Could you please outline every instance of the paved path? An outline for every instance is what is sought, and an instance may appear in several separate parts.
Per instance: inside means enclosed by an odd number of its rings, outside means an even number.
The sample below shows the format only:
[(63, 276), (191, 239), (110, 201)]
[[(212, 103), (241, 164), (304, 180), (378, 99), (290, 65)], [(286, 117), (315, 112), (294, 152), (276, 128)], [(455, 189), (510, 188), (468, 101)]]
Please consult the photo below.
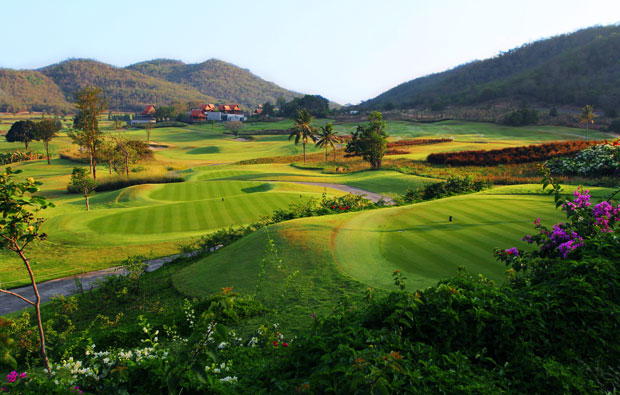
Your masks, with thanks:
[[(38, 284), (38, 288), (42, 303), (50, 300), (51, 296), (58, 295), (68, 296), (78, 292), (76, 285), (75, 278), (80, 280), (85, 291), (96, 287), (96, 280), (102, 278), (113, 275), (123, 274), (127, 273), (118, 267), (105, 269), (86, 273), (68, 277), (61, 278), (44, 282)], [(0, 293), (0, 315), (20, 310), (32, 306), (27, 303), (14, 296), (2, 293)], [(155, 259), (144, 262), (149, 264), (147, 271), (153, 271), (158, 269), (163, 265), (177, 258), (181, 254), (177, 254)], [(34, 293), (31, 285), (13, 289), (11, 291), (34, 301)]]
[(392, 198), (376, 193), (353, 187), (346, 185), (341, 184), (325, 183), (312, 182), (290, 181), (280, 181), (283, 182), (288, 182), (292, 183), (309, 185), (320, 186), (336, 189), (352, 194), (361, 195), (375, 203), (381, 199), (392, 205), (396, 204)]

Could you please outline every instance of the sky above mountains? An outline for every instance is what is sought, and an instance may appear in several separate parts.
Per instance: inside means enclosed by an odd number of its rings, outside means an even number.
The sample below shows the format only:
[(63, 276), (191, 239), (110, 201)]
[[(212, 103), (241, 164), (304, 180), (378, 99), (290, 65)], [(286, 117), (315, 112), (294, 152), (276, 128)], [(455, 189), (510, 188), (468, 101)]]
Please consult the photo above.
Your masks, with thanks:
[(164, 57), (195, 63), (217, 58), (247, 69), (263, 78), (295, 91), (322, 95), (341, 104), (354, 103), (371, 98), (405, 81), (434, 72), (442, 71), (472, 60), (488, 58), (525, 43), (595, 25), (607, 25), (620, 21), (620, 4), (617, 0), (559, 1), (436, 0), (432, 1), (402, 0), (277, 0), (221, 2), (152, 0), (145, 2), (110, 0), (99, 2), (76, 0), (7, 0), (2, 2), (0, 67), (19, 69), (38, 68), (70, 58), (91, 58), (117, 66), (125, 66), (145, 60)]

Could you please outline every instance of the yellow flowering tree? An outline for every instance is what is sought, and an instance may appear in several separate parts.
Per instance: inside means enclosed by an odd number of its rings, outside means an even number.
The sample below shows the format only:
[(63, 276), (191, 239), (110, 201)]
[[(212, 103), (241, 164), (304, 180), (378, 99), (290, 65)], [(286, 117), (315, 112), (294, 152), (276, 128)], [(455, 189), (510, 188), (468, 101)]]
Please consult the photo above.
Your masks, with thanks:
[(39, 211), (48, 207), (54, 207), (53, 203), (43, 197), (34, 195), (39, 189), (41, 182), (37, 182), (31, 177), (26, 180), (20, 181), (15, 179), (14, 175), (21, 173), (21, 170), (13, 170), (8, 166), (0, 177), (0, 247), (15, 252), (21, 259), (27, 271), (34, 291), (35, 299), (31, 300), (7, 289), (0, 289), (0, 293), (8, 294), (16, 297), (35, 307), (40, 340), (40, 351), (45, 366), (49, 372), (49, 365), (45, 348), (45, 339), (40, 312), (40, 297), (32, 269), (30, 260), (25, 256), (25, 248), (33, 242), (42, 241), (47, 235), (39, 231), (45, 219), (37, 217)]

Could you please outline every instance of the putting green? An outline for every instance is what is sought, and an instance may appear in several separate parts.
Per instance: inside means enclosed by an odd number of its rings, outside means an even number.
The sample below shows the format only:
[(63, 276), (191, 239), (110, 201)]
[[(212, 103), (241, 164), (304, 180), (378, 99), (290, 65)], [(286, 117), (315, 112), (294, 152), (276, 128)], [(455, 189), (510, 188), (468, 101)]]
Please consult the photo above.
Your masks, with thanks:
[(126, 235), (155, 235), (159, 234), (202, 231), (213, 230), (229, 226), (243, 225), (258, 220), (260, 216), (270, 215), (274, 210), (285, 208), (292, 202), (308, 201), (311, 197), (290, 193), (257, 193), (250, 196), (236, 196), (222, 200), (220, 198), (161, 205), (135, 209), (101, 217), (88, 222), (88, 226), (92, 231), (100, 233), (112, 233)]

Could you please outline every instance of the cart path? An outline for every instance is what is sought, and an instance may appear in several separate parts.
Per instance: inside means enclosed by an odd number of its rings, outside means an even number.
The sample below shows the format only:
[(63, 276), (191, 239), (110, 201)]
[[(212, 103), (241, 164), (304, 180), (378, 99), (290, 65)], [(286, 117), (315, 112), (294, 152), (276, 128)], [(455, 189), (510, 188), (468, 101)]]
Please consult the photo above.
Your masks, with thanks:
[[(120, 267), (109, 268), (75, 275), (38, 283), (38, 289), (41, 299), (41, 303), (49, 301), (53, 296), (58, 295), (68, 296), (77, 293), (76, 278), (81, 282), (84, 292), (97, 287), (96, 280), (113, 275), (127, 274), (127, 272)], [(0, 315), (18, 311), (31, 306), (31, 305), (14, 296), (8, 294), (0, 293)], [(165, 264), (172, 261), (181, 255), (176, 254), (146, 261), (145, 264), (148, 264), (146, 271), (150, 272), (158, 269)], [(31, 285), (12, 289), (11, 291), (31, 300), (35, 299), (34, 293)]]
[(319, 186), (323, 186), (329, 188), (337, 189), (345, 192), (363, 196), (368, 199), (376, 203), (381, 199), (382, 199), (389, 204), (392, 205), (396, 204), (392, 198), (376, 193), (368, 191), (358, 188), (342, 184), (327, 183), (315, 182), (291, 181), (280, 181), (282, 182), (286, 182), (299, 184)]

